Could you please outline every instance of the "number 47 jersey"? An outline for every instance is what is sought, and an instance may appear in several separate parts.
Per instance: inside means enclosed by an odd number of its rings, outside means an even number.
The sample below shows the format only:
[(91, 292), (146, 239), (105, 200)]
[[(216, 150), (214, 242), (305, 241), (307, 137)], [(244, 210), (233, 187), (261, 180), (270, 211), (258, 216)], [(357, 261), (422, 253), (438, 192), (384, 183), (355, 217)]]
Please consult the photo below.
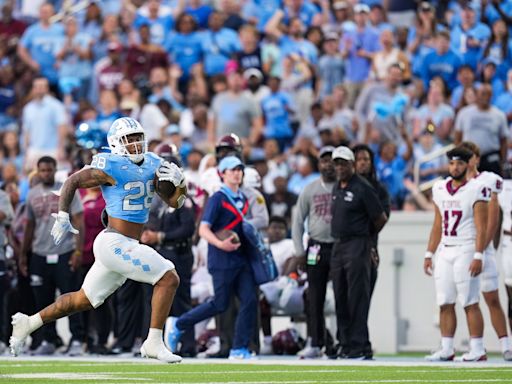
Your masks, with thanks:
[(449, 178), (435, 183), (432, 190), (434, 203), (438, 207), (442, 217), (442, 234), (441, 243), (445, 245), (465, 245), (474, 244), (476, 239), (476, 231), (473, 212), (474, 204), (479, 201), (489, 202), (491, 195), (491, 189), (487, 187), (476, 179), (471, 179), (457, 188), (453, 186), (453, 180)]
[(154, 179), (156, 171), (163, 160), (154, 153), (149, 152), (144, 155), (144, 161), (139, 165), (134, 163), (126, 157), (109, 153), (101, 153), (94, 156), (90, 166), (100, 170), (112, 177), (115, 181), (115, 185), (102, 185), (101, 188), (104, 199), (106, 203), (106, 210), (109, 216), (130, 222), (139, 223), (146, 223), (149, 215), (149, 211), (154, 193)]

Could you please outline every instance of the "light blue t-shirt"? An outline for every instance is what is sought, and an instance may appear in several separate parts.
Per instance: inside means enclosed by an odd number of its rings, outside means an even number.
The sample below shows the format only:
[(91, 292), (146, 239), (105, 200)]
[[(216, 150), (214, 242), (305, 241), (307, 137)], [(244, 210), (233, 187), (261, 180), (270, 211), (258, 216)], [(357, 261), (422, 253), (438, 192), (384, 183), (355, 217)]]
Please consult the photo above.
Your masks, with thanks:
[(424, 58), (421, 69), (421, 75), (425, 89), (429, 89), (429, 83), (434, 77), (439, 76), (444, 80), (448, 87), (448, 89), (452, 89), (456, 87), (457, 83), (457, 73), (459, 68), (462, 64), (459, 56), (451, 50), (449, 50), (440, 56), (437, 51), (432, 52)]
[(170, 61), (179, 65), (183, 72), (184, 78), (188, 78), (193, 65), (201, 61), (202, 57), (201, 34), (197, 32), (193, 32), (189, 34), (184, 34), (175, 32), (177, 33), (171, 33), (166, 42), (166, 50), (169, 54)]
[[(66, 54), (61, 63), (58, 73), (60, 78), (67, 77), (75, 77), (81, 79), (89, 78), (92, 74), (92, 64), (90, 60), (86, 59), (82, 59), (74, 52)], [(91, 37), (85, 34), (79, 33), (73, 37), (73, 44), (78, 46), (83, 49), (87, 49), (91, 42)], [(56, 52), (61, 51), (65, 45), (68, 37), (63, 36), (56, 44)]]
[(230, 29), (223, 28), (216, 32), (210, 31), (206, 31), (201, 34), (202, 49), (204, 57), (204, 68), (206, 75), (211, 76), (223, 73), (226, 65), (232, 54), (241, 50), (241, 45), (237, 33)]
[[(472, 28), (466, 31), (463, 30), (460, 25), (455, 26), (450, 33), (451, 45), (451, 49), (461, 56), (464, 64), (470, 65), (473, 69), (477, 69), (478, 60), (480, 56), (481, 48), (490, 37), (491, 33), (490, 28), (485, 24), (477, 22)], [(481, 46), (479, 47), (469, 47), (467, 44), (467, 40), (471, 38), (480, 42)]]
[(293, 131), (290, 125), (290, 118), (288, 110), (292, 108), (292, 98), (286, 93), (282, 92), (279, 92), (271, 94), (262, 100), (261, 105), (265, 119), (265, 129), (264, 134), (266, 138), (286, 138), (293, 137)]
[(133, 23), (133, 27), (137, 30), (144, 24), (148, 25), (150, 30), (150, 39), (153, 44), (159, 45), (163, 45), (167, 36), (174, 27), (174, 18), (170, 15), (162, 16), (155, 19), (151, 19), (148, 17), (138, 14), (137, 15)]
[[(308, 27), (312, 25), (313, 19), (316, 14), (320, 13), (319, 9), (314, 6), (311, 2), (305, 0), (302, 5), (297, 15), (305, 26)], [(288, 24), (290, 19), (290, 11), (288, 7), (285, 7), (284, 10), (285, 15), (284, 16), (284, 22)]]
[(54, 67), (56, 59), (55, 56), (58, 45), (64, 36), (64, 31), (63, 27), (60, 23), (52, 24), (47, 28), (43, 28), (41, 24), (37, 23), (29, 27), (21, 37), (20, 44), (27, 49), (31, 56), (40, 66), (40, 73), (48, 79), (50, 83), (55, 84), (58, 80), (58, 74), (56, 68)]
[(143, 224), (147, 222), (154, 192), (154, 179), (156, 171), (162, 162), (162, 159), (154, 153), (149, 152), (144, 155), (144, 160), (141, 165), (134, 164), (128, 157), (109, 153), (100, 153), (94, 156), (91, 165), (91, 167), (102, 171), (114, 179), (116, 183), (115, 185), (102, 185), (101, 189), (106, 205), (106, 210), (109, 216), (130, 222)]
[(58, 136), (59, 126), (67, 122), (66, 112), (63, 104), (54, 97), (47, 95), (41, 101), (37, 100), (33, 100), (24, 107), (22, 119), (23, 123), (23, 132), (29, 134), (30, 139), (28, 145), (31, 148), (41, 150), (56, 150), (58, 146)]
[(377, 30), (367, 26), (362, 32), (357, 31), (350, 32), (345, 34), (340, 44), (340, 50), (343, 50), (348, 41), (351, 40), (351, 47), (349, 51), (349, 55), (346, 59), (346, 79), (351, 82), (356, 83), (365, 82), (368, 78), (371, 65), (371, 60), (361, 57), (356, 54), (358, 50), (362, 49), (368, 52), (376, 52), (380, 49), (379, 34)]

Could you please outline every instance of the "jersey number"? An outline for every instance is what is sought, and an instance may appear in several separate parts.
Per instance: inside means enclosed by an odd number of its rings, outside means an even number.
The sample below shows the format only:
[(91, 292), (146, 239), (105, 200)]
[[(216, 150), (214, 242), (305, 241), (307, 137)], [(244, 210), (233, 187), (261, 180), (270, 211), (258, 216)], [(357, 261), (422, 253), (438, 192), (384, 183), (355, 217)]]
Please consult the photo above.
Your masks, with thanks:
[(102, 157), (94, 156), (92, 161), (91, 163), (91, 167), (94, 168), (100, 169), (104, 169), (106, 165), (106, 158)]
[[(136, 211), (144, 209), (144, 208), (149, 209), (151, 205), (152, 198), (154, 194), (153, 180), (148, 180), (145, 185), (142, 181), (129, 182), (124, 185), (124, 191), (130, 191), (133, 189), (138, 189), (138, 192), (133, 193), (126, 196), (123, 201), (123, 210), (128, 211)], [(135, 200), (140, 198), (145, 195), (144, 204), (136, 203), (132, 204), (131, 200)]]
[[(449, 210), (445, 211), (444, 212), (444, 218), (443, 222), (444, 230), (444, 235), (447, 236), (457, 236), (457, 228), (461, 220), (462, 216), (462, 211), (458, 210), (454, 210), (448, 211)], [(455, 219), (452, 224), (451, 228), (449, 228), (450, 224), (450, 216)]]

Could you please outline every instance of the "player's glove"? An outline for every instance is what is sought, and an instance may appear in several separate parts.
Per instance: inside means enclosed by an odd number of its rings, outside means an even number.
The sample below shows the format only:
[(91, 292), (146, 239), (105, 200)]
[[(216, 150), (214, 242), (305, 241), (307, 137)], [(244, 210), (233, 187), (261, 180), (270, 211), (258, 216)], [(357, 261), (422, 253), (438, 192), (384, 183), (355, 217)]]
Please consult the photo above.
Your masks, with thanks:
[(184, 175), (182, 171), (176, 164), (164, 161), (157, 170), (156, 174), (160, 181), (169, 181), (173, 183), (177, 187), (185, 187), (185, 179)]
[(62, 241), (67, 232), (70, 232), (78, 235), (79, 231), (73, 227), (70, 221), (69, 213), (60, 210), (58, 214), (52, 212), (52, 216), (55, 218), (55, 222), (52, 228), (51, 233), (52, 236), (56, 245), (59, 245)]

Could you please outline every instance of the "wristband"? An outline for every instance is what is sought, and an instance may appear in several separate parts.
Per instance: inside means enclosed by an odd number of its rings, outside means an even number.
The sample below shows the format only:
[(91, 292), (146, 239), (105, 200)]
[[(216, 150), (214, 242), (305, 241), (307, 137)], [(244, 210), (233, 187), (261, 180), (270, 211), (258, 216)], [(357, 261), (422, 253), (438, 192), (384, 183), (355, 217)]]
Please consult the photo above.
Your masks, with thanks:
[(429, 251), (428, 250), (425, 254), (424, 258), (427, 259), (429, 259), (433, 257), (434, 255), (434, 253)]
[(483, 253), (481, 252), (475, 252), (474, 256), (473, 258), (477, 260), (482, 260), (483, 258)]

